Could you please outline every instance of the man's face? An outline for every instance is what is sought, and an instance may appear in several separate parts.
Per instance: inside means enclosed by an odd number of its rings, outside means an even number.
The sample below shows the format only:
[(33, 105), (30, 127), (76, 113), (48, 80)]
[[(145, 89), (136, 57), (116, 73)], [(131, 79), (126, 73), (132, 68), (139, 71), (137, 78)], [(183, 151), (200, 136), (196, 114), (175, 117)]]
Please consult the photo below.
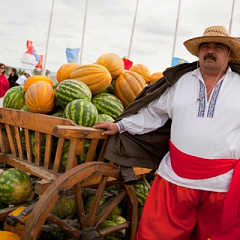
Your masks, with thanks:
[(205, 42), (200, 45), (198, 54), (200, 67), (207, 70), (221, 70), (223, 66), (224, 67), (227, 67), (228, 62), (231, 58), (231, 52), (229, 55), (229, 47), (226, 45), (221, 43), (215, 42)]

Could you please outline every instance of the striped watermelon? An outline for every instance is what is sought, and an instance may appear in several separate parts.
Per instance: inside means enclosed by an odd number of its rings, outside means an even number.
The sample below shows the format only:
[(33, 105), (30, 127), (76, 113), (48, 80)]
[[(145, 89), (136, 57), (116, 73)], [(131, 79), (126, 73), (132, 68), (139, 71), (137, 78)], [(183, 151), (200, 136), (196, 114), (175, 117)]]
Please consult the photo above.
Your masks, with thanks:
[(139, 180), (134, 186), (138, 201), (139, 206), (141, 207), (143, 206), (145, 202), (149, 192), (149, 188), (147, 186), (144, 182), (144, 181)]
[(28, 174), (22, 170), (15, 168), (10, 168), (0, 174), (0, 202), (11, 204), (16, 205), (14, 204), (19, 204), (24, 202), (28, 199), (32, 192), (33, 187), (32, 182)]
[(25, 104), (25, 100), (24, 95), (25, 93), (23, 88), (19, 86), (16, 86), (9, 89), (4, 96), (3, 103), (3, 107), (7, 108), (16, 109), (20, 110)]
[(68, 103), (76, 99), (87, 99), (85, 100), (91, 101), (92, 95), (91, 91), (88, 86), (84, 83), (80, 81), (78, 81), (74, 79), (67, 79), (58, 84), (58, 85), (55, 90), (55, 97), (56, 105), (65, 108)]
[(92, 102), (89, 101), (84, 99), (77, 99), (67, 104), (67, 105), (65, 108), (63, 113), (63, 117), (74, 121), (76, 124), (81, 125), (86, 127), (90, 127), (94, 126), (97, 122), (98, 116), (98, 111), (97, 109)]
[[(67, 163), (69, 151), (70, 141), (69, 139), (68, 141), (66, 141), (64, 145), (62, 159), (61, 158), (61, 163), (65, 170)], [(90, 146), (91, 141), (90, 139), (86, 139), (84, 142), (83, 153), (82, 151), (81, 159), (81, 163), (84, 163), (87, 155), (88, 150)]]
[(20, 110), (29, 112), (29, 110), (26, 105), (23, 105), (23, 106)]
[(110, 116), (106, 114), (98, 114), (98, 121), (96, 122), (105, 121), (110, 122), (114, 122), (114, 119)]
[(114, 120), (123, 112), (124, 108), (122, 102), (115, 96), (109, 93), (101, 93), (96, 95), (92, 97), (92, 102), (96, 107), (97, 109), (99, 114), (106, 114), (112, 117)]

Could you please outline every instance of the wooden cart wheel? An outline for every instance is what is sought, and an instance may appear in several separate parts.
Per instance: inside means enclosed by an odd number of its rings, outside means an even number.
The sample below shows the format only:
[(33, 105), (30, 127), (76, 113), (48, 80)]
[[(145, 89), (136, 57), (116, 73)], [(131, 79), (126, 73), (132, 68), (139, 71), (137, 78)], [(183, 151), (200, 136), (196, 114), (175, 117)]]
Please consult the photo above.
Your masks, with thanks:
[[(43, 225), (47, 222), (53, 223), (72, 236), (68, 239), (88, 240), (93, 239), (104, 239), (104, 237), (121, 230), (125, 228), (125, 239), (133, 240), (135, 237), (138, 219), (138, 203), (133, 185), (125, 185), (121, 179), (121, 176), (119, 167), (109, 164), (101, 162), (89, 162), (79, 165), (64, 173), (48, 187), (35, 206), (24, 228), (21, 236), (21, 240), (33, 240), (37, 239), (41, 233)], [(51, 212), (56, 202), (63, 191), (69, 191), (69, 189), (73, 189), (73, 193), (75, 198), (76, 206), (77, 224), (73, 226), (67, 222), (55, 216)], [(123, 199), (127, 201), (127, 209), (126, 222), (115, 226), (108, 227), (102, 230), (101, 229), (101, 224), (105, 221), (112, 211)], [(89, 179), (95, 180), (96, 195), (91, 209), (89, 213), (85, 215), (83, 200), (83, 192), (84, 184), (88, 184)], [(100, 201), (103, 195), (105, 189), (109, 183), (119, 184), (121, 186), (121, 190), (106, 204), (100, 204)]]

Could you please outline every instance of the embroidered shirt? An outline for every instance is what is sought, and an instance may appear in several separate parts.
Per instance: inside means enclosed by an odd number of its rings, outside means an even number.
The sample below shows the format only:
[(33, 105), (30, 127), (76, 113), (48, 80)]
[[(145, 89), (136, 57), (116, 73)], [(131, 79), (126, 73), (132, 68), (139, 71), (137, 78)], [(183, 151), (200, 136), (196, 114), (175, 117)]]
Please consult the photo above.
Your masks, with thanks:
[[(159, 98), (155, 100), (135, 114), (121, 120), (124, 127), (123, 129), (133, 134), (142, 134), (153, 130), (164, 125), (168, 118), (172, 118), (171, 135), (171, 142), (181, 151), (194, 156), (213, 159), (222, 158), (227, 158), (240, 159), (240, 75), (232, 71), (229, 67), (227, 72), (218, 82), (212, 91), (208, 102), (206, 98), (206, 88), (199, 69), (197, 69), (184, 75), (170, 88)], [(228, 190), (232, 175), (232, 170), (224, 174), (212, 178), (196, 180), (182, 178), (176, 175), (172, 169), (169, 153), (167, 153), (160, 164), (158, 174), (167, 180), (178, 185), (190, 188), (221, 192), (225, 192)], [(199, 102), (196, 98), (200, 98)]]

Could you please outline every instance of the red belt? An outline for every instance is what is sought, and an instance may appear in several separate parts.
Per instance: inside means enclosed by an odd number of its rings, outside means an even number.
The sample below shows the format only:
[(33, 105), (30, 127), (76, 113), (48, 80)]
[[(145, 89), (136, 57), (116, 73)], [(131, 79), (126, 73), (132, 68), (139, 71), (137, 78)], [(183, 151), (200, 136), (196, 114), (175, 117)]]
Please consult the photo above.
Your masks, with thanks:
[(223, 210), (222, 219), (222, 226), (225, 226), (232, 222), (236, 221), (239, 216), (238, 215), (240, 203), (240, 191), (239, 187), (240, 179), (240, 165), (238, 160), (234, 159), (207, 159), (189, 155), (182, 152), (175, 147), (170, 140), (170, 152), (171, 164), (174, 171), (177, 175), (184, 178), (193, 179), (204, 179), (214, 177), (225, 173), (234, 168), (234, 170), (230, 187), (225, 199)]

